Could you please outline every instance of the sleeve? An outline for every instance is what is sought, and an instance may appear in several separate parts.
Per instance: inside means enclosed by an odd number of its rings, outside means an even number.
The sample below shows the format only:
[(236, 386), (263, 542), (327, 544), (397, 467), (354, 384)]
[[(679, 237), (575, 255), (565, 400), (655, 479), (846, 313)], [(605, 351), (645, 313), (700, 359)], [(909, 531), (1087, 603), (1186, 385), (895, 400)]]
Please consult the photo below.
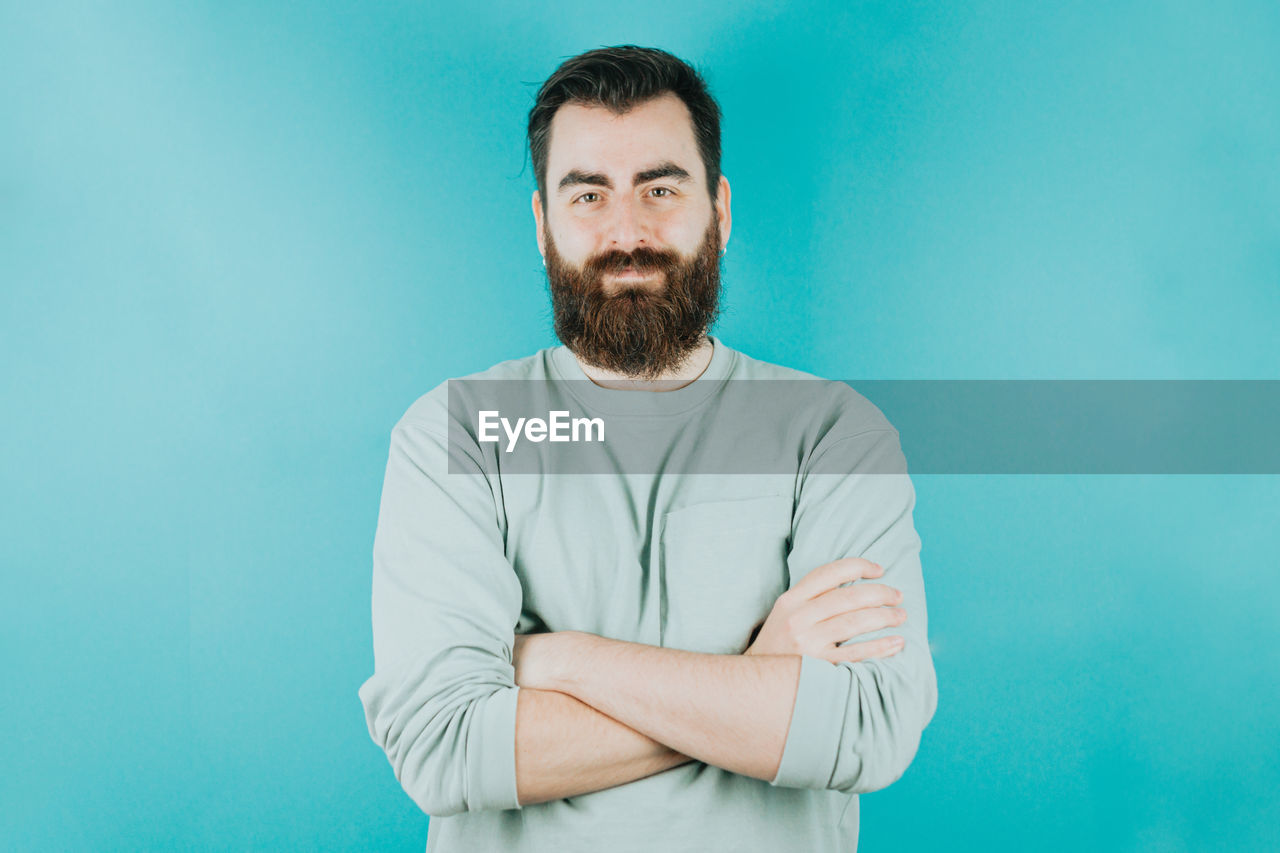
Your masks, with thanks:
[(841, 557), (863, 557), (884, 566), (884, 575), (874, 581), (900, 589), (908, 619), (902, 625), (850, 638), (859, 642), (891, 634), (904, 636), (904, 649), (886, 658), (836, 663), (804, 655), (792, 717), (779, 769), (771, 785), (861, 793), (882, 789), (899, 779), (915, 756), (925, 727), (933, 717), (937, 702), (936, 676), (928, 643), (926, 606), (919, 552), (921, 544), (911, 520), (915, 499), (896, 431), (889, 427), (843, 438), (829, 445), (809, 468), (801, 483), (793, 524), (793, 543), (787, 559), (792, 587), (811, 570)]
[(403, 420), (393, 429), (373, 550), (372, 620), (375, 673), (358, 689), (371, 738), (383, 749), (403, 789), (428, 816), (447, 816), (467, 811), (519, 808), (515, 778), (515, 725), (518, 689), (511, 660), (515, 629), (522, 605), (522, 587), (505, 555), (495, 498), (476, 455), (424, 426)]

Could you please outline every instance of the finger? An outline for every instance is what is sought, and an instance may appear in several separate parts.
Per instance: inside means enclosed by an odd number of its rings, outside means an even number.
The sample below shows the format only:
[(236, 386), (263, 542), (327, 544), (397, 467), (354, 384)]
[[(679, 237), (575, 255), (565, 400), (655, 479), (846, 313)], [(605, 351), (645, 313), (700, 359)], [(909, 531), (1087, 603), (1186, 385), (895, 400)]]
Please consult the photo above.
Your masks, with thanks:
[(797, 598), (810, 599), (842, 584), (865, 578), (878, 577), (883, 574), (883, 569), (878, 565), (862, 558), (842, 558), (818, 567), (810, 572), (795, 585), (791, 591)]
[(886, 628), (895, 627), (904, 623), (907, 618), (906, 611), (900, 608), (884, 607), (873, 607), (839, 614), (814, 626), (814, 632), (825, 643), (836, 644)]
[(883, 658), (891, 656), (901, 651), (904, 646), (903, 637), (891, 636), (834, 648), (823, 653), (824, 658), (834, 663), (844, 661), (853, 662), (875, 658)]
[(902, 594), (898, 589), (884, 584), (874, 583), (857, 583), (848, 587), (839, 587), (825, 592), (803, 605), (804, 619), (819, 622), (845, 612), (867, 608), (901, 605), (903, 598)]

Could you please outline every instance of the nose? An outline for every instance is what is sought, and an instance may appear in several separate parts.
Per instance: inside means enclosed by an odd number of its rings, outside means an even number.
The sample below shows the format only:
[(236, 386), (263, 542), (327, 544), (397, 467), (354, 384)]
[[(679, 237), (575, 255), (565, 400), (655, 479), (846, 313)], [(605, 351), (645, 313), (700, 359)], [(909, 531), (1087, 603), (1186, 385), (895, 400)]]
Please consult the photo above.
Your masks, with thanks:
[(608, 228), (608, 249), (625, 252), (630, 252), (641, 246), (652, 247), (653, 242), (649, 224), (641, 202), (631, 197), (622, 197), (613, 203)]

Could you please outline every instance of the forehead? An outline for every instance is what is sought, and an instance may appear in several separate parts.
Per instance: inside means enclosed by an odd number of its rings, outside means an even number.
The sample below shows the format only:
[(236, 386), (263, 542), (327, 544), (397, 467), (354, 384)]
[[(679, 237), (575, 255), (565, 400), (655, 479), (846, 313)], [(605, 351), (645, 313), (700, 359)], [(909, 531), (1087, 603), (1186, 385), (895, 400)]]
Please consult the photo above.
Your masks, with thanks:
[(659, 161), (668, 160), (684, 167), (697, 182), (704, 181), (703, 166), (692, 127), (692, 117), (685, 105), (675, 94), (667, 93), (635, 107), (622, 115), (616, 115), (606, 107), (565, 104), (558, 109), (551, 122), (547, 172), (547, 186), (553, 189), (564, 174), (574, 169), (618, 175), (628, 181), (633, 172)]

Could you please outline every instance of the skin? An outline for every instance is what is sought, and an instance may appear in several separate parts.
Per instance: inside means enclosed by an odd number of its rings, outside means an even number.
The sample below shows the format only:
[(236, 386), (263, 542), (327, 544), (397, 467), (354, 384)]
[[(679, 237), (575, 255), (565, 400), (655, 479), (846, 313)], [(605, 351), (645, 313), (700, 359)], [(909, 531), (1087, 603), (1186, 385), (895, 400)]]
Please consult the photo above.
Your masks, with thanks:
[[(851, 637), (850, 622), (864, 633), (905, 623), (900, 591), (883, 584), (841, 584), (882, 575), (881, 566), (853, 557), (822, 565), (777, 599), (753, 644), (740, 655), (704, 654), (622, 641), (574, 631), (516, 636), (514, 660), (519, 693), (516, 729), (517, 790), (521, 805), (579, 794), (650, 775), (694, 758), (729, 771), (768, 781), (775, 778), (788, 732), (802, 654), (837, 662), (890, 656), (902, 648), (897, 636), (839, 646)], [(568, 702), (540, 705), (544, 695), (565, 696)], [(526, 711), (525, 694), (534, 697)]]
[[(882, 584), (840, 585), (880, 575), (881, 569), (865, 560), (845, 559), (817, 568), (779, 598), (750, 646), (738, 655), (703, 654), (622, 641), (580, 632), (558, 632), (515, 636), (513, 660), (519, 691), (516, 726), (516, 782), (521, 805), (575, 796), (633, 781), (695, 759), (765, 781), (775, 778), (788, 733), (803, 653), (833, 661), (889, 656), (898, 650), (891, 637), (839, 647), (843, 640), (904, 622), (900, 592)], [(694, 255), (711, 216), (715, 216), (724, 247), (731, 231), (730, 186), (721, 176), (713, 207), (687, 108), (675, 95), (663, 95), (618, 117), (603, 107), (564, 105), (552, 119), (547, 174), (547, 211), (537, 191), (531, 199), (539, 251), (545, 257), (548, 231), (565, 261), (578, 266), (601, 252), (649, 247), (676, 250), (687, 260)], [(654, 393), (693, 382), (710, 363), (712, 344), (706, 339), (681, 367), (645, 384), (580, 363), (587, 376), (600, 385)], [(605, 281), (606, 291), (624, 287), (662, 287), (661, 279), (619, 276)], [(669, 162), (686, 174), (635, 181), (636, 175)], [(588, 182), (559, 186), (572, 171), (592, 176)]]
[[(617, 116), (605, 107), (567, 104), (558, 109), (551, 123), (546, 179), (548, 196), (545, 217), (540, 193), (535, 190), (531, 199), (539, 251), (545, 262), (547, 228), (564, 260), (581, 268), (587, 259), (610, 250), (628, 252), (642, 246), (677, 251), (686, 262), (694, 256), (712, 215), (716, 218), (722, 247), (727, 246), (732, 227), (730, 183), (721, 175), (713, 208), (688, 109), (678, 97), (667, 93)], [(646, 383), (580, 362), (588, 378), (604, 386), (653, 391), (671, 390), (694, 381), (711, 361), (712, 345), (706, 338), (683, 366)], [(606, 276), (605, 291), (611, 295), (624, 286), (661, 288), (660, 277)], [(636, 182), (637, 174), (670, 163), (687, 174), (669, 175)], [(562, 179), (575, 172), (592, 180), (561, 186)]]

